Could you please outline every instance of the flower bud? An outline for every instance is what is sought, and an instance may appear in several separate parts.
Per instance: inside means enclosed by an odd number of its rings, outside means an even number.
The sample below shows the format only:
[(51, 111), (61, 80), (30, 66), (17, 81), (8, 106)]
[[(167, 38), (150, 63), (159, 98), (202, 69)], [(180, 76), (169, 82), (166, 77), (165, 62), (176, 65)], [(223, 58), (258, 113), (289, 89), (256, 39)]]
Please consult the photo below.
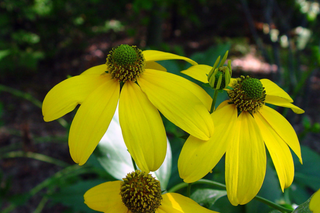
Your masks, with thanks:
[(228, 51), (227, 51), (224, 56), (220, 63), (219, 64), (220, 58), (220, 56), (218, 57), (213, 66), (211, 70), (207, 76), (208, 76), (208, 80), (209, 84), (212, 88), (217, 90), (221, 90), (227, 87), (230, 82), (231, 77), (232, 73), (231, 62), (232, 61), (228, 60), (228, 64), (227, 66), (223, 66), (223, 65), (226, 60), (228, 55)]

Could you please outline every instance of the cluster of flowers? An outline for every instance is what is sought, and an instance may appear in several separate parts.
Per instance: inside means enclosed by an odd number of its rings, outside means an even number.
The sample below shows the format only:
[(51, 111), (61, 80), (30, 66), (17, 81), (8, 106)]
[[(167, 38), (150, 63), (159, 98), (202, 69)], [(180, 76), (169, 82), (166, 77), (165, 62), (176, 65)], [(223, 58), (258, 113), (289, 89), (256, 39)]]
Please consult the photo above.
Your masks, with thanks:
[[(159, 112), (178, 127), (190, 134), (181, 151), (178, 162), (179, 175), (187, 183), (195, 182), (212, 170), (225, 154), (225, 178), (228, 198), (233, 206), (246, 204), (256, 196), (262, 185), (266, 171), (266, 146), (274, 163), (282, 190), (291, 185), (294, 175), (294, 165), (289, 147), (297, 156), (302, 164), (299, 141), (293, 128), (283, 116), (265, 104), (270, 104), (290, 108), (299, 115), (303, 110), (292, 104), (293, 100), (287, 93), (270, 80), (245, 77), (235, 79), (231, 78), (232, 72), (230, 60), (225, 67), (227, 53), (220, 62), (220, 56), (213, 66), (201, 65), (191, 59), (173, 54), (154, 50), (142, 51), (135, 46), (121, 45), (109, 51), (106, 64), (93, 67), (79, 75), (66, 79), (51, 89), (45, 98), (43, 104), (44, 121), (52, 121), (70, 112), (80, 105), (71, 125), (68, 142), (71, 156), (75, 163), (83, 165), (92, 153), (105, 133), (117, 107), (119, 104), (119, 119), (124, 140), (128, 150), (140, 170), (129, 174), (121, 181), (106, 182), (91, 189), (84, 195), (86, 205), (95, 210), (105, 212), (174, 212), (212, 212), (186, 197), (175, 193), (162, 194), (158, 183), (148, 172), (157, 170), (161, 166), (166, 154), (167, 146), (165, 129)], [(170, 73), (157, 62), (163, 60), (183, 60), (193, 65), (182, 73), (207, 84), (217, 92), (226, 91), (230, 99), (223, 102), (215, 109), (216, 92), (212, 99), (200, 86), (182, 77)]]

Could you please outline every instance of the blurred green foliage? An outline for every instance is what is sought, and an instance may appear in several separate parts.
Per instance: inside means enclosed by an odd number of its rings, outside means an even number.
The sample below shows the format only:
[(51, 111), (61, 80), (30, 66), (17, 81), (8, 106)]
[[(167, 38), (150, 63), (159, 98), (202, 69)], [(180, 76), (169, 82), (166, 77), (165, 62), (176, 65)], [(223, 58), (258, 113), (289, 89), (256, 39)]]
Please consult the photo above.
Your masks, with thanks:
[[(277, 63), (280, 71), (279, 79), (273, 76), (293, 97), (303, 99), (299, 102), (306, 105), (309, 100), (307, 95), (300, 95), (308, 90), (307, 82), (319, 67), (320, 61), (320, 37), (319, 18), (310, 5), (312, 1), (274, 1), (273, 10), (267, 2), (272, 1), (224, 1), (146, 0), (119, 0), (115, 1), (93, 0), (84, 1), (68, 0), (1, 0), (0, 6), (0, 80), (6, 81), (6, 76), (24, 75), (38, 72), (39, 62), (51, 64), (58, 63), (64, 57), (78, 54), (86, 47), (89, 39), (112, 32), (116, 40), (119, 32), (124, 32), (127, 37), (139, 38), (133, 42), (151, 48), (143, 42), (147, 38), (139, 32), (151, 27), (159, 28), (163, 25), (152, 25), (152, 14), (158, 17), (172, 33), (181, 32), (180, 36), (168, 34), (166, 38), (177, 39), (173, 41), (163, 40), (156, 46), (150, 46), (158, 49), (183, 55), (188, 55), (198, 63), (212, 66), (218, 55), (222, 55), (229, 49), (232, 56), (240, 57), (250, 52), (253, 44), (258, 50), (257, 55), (263, 55), (268, 63)], [(56, 205), (68, 206), (66, 212), (92, 212), (83, 202), (83, 193), (91, 187), (101, 182), (113, 179), (110, 172), (104, 170), (93, 155), (85, 167), (68, 166), (45, 180), (30, 191), (19, 195), (10, 192), (13, 177), (5, 178), (0, 168), (0, 207), (9, 212), (22, 205), (26, 205), (33, 196), (40, 194), (49, 203), (47, 208)], [(308, 148), (302, 147), (303, 166), (295, 159), (296, 176), (293, 185), (282, 194), (272, 162), (268, 162), (266, 179), (259, 195), (283, 205), (300, 204), (307, 200), (313, 191), (320, 187), (319, 154)], [(192, 196), (196, 201), (221, 212), (270, 212), (269, 207), (255, 200), (244, 206), (232, 206), (225, 195), (225, 191), (198, 185), (193, 187)], [(187, 136), (184, 132), (164, 118), (164, 122), (172, 146), (172, 174), (168, 185), (168, 189), (182, 182), (177, 173), (177, 160), (182, 146)], [(240, 18), (244, 15), (242, 2), (246, 2), (257, 27), (262, 23), (272, 24), (279, 30), (276, 42), (271, 40), (272, 34), (258, 31), (258, 41), (263, 41), (261, 49), (250, 32), (246, 27), (247, 21)], [(302, 130), (299, 136), (301, 141), (310, 133), (320, 133), (319, 121), (307, 115), (298, 120)], [(30, 101), (37, 107), (41, 107), (41, 102), (28, 93), (0, 85), (1, 96), (5, 91), (18, 98)], [(171, 72), (189, 79), (186, 75), (179, 73), (189, 65), (174, 61), (164, 61), (160, 63)], [(224, 183), (224, 158), (206, 178)], [(0, 147), (0, 153), (2, 157), (7, 153), (16, 149), (23, 151), (23, 145), (20, 140), (17, 146)], [(182, 37), (192, 35), (199, 48), (187, 46)], [(0, 127), (5, 125), (2, 117), (6, 112), (6, 103), (1, 99), (0, 106)], [(52, 142), (52, 138), (37, 136), (39, 143)], [(202, 193), (217, 193), (208, 200), (203, 200)], [(282, 45), (281, 36), (287, 36), (289, 46)], [(217, 105), (227, 97), (219, 94)], [(58, 120), (65, 128), (70, 126), (63, 120)], [(44, 208), (39, 201), (38, 212)], [(201, 47), (202, 40), (208, 41)], [(62, 140), (65, 144), (67, 140), (65, 136)], [(266, 20), (269, 14), (272, 20)], [(301, 70), (302, 64), (307, 69)], [(216, 45), (205, 46), (212, 43)]]
[[(124, 5), (128, 2), (123, 0), (113, 1), (94, 0), (86, 1), (69, 0), (67, 1), (61, 0), (4, 0), (0, 2), (0, 65), (1, 75), (8, 73), (15, 74), (20, 73), (19, 70), (30, 71), (36, 70), (39, 60), (42, 59), (55, 57), (59, 54), (64, 55), (68, 52), (76, 52), (84, 48), (86, 44), (82, 39), (93, 35), (102, 31), (104, 32), (109, 30), (113, 27), (106, 25), (106, 21), (111, 19), (120, 17), (124, 10)], [(119, 27), (119, 24), (114, 26)]]

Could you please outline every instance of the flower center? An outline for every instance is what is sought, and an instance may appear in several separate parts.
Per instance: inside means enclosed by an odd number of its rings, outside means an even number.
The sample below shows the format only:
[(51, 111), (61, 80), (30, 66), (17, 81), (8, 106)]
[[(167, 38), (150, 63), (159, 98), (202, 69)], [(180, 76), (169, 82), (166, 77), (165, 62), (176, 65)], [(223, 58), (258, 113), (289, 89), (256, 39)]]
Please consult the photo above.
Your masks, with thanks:
[(144, 70), (145, 64), (145, 60), (141, 50), (136, 47), (137, 46), (130, 46), (126, 44), (121, 44), (121, 45), (117, 47), (112, 49), (109, 53), (106, 60), (107, 69), (110, 74), (111, 74), (112, 78), (115, 78), (124, 83), (129, 80), (135, 82), (136, 80), (139, 76)]
[(251, 114), (257, 112), (264, 104), (265, 99), (266, 95), (266, 92), (262, 84), (259, 79), (253, 78), (248, 77), (250, 76), (243, 77), (245, 76), (241, 76), (233, 86), (233, 90), (229, 90), (228, 94), (230, 98), (230, 103), (235, 104), (238, 109), (240, 114), (242, 111), (246, 111)]
[(160, 182), (150, 175), (144, 172), (138, 170), (127, 174), (126, 178), (123, 178), (123, 182), (121, 184), (121, 190), (120, 194), (123, 202), (128, 209), (133, 213), (154, 213), (161, 204), (161, 199), (162, 201)]

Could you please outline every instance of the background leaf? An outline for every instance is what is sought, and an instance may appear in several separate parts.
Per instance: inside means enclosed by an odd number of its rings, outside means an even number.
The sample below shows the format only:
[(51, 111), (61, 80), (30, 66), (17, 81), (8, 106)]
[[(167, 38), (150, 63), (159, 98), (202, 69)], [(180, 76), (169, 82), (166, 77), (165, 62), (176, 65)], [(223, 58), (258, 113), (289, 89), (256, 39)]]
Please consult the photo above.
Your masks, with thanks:
[(226, 190), (220, 190), (210, 189), (206, 188), (208, 189), (197, 189), (193, 194), (192, 192), (191, 198), (201, 205), (206, 207), (209, 208), (219, 199), (222, 197), (227, 195), (227, 194)]

